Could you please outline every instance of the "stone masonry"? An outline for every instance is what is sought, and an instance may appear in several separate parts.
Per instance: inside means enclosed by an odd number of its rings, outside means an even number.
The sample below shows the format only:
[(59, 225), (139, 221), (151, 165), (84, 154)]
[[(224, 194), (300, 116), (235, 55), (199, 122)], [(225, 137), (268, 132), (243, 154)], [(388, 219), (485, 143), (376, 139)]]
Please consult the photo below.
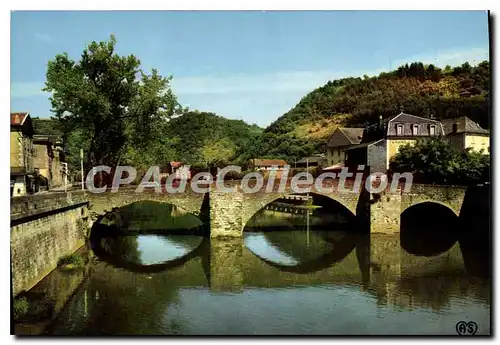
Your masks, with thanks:
[[(157, 193), (150, 191), (136, 194), (132, 188), (121, 188), (115, 193), (108, 191), (101, 194), (87, 194), (91, 204), (91, 211), (94, 215), (94, 221), (98, 215), (102, 215), (116, 207), (120, 207), (134, 202), (147, 200), (151, 201), (171, 203), (195, 215), (207, 214), (209, 220), (211, 237), (242, 237), (243, 229), (252, 216), (266, 205), (292, 192), (288, 185), (283, 192), (274, 191), (266, 192), (264, 188), (254, 193), (244, 193), (240, 187), (231, 192), (216, 191), (213, 187), (208, 196), (208, 205), (204, 203), (207, 195), (192, 192), (187, 186), (184, 193), (171, 194), (167, 193)], [(312, 189), (311, 193), (326, 196), (338, 202), (345, 207), (356, 217), (361, 218), (360, 210), (368, 209), (370, 214), (370, 231), (376, 233), (390, 233), (399, 232), (400, 220), (401, 213), (411, 206), (425, 202), (434, 202), (450, 208), (455, 214), (459, 215), (466, 188), (451, 186), (419, 185), (414, 184), (408, 193), (400, 188), (393, 194), (387, 189), (381, 193), (371, 195), (370, 200), (360, 197), (360, 193), (348, 189), (340, 193), (335, 187), (330, 191)], [(239, 182), (239, 181), (225, 183), (228, 187)]]
[(85, 199), (83, 193), (53, 193), (55, 194), (37, 195), (26, 197), (13, 198), (11, 206), (11, 247), (12, 291), (14, 296), (24, 290), (28, 290), (35, 285), (56, 267), (59, 259), (63, 256), (73, 253), (84, 244), (88, 231), (88, 203)]

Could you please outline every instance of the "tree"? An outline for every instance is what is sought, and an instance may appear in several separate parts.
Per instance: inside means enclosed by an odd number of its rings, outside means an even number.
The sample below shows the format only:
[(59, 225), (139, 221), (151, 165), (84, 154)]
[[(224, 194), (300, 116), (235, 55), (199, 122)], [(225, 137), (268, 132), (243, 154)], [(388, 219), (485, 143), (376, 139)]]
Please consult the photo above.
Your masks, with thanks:
[[(87, 168), (98, 165), (114, 166), (119, 163), (127, 144), (138, 145), (136, 149), (141, 149), (158, 139), (158, 129), (174, 113), (182, 111), (169, 86), (170, 78), (162, 78), (155, 69), (150, 76), (140, 69), (140, 60), (133, 55), (121, 56), (115, 53), (116, 39), (112, 34), (108, 42), (93, 42), (84, 49), (80, 60), (75, 62), (69, 58), (67, 53), (59, 54), (52, 60), (48, 64), (44, 91), (51, 92), (52, 111), (63, 126), (66, 133), (76, 130), (86, 139), (84, 150), (87, 154), (86, 161)], [(138, 75), (142, 76), (141, 80), (137, 80)]]
[(400, 148), (398, 153), (391, 159), (390, 166), (391, 172), (411, 172), (414, 176), (414, 180), (420, 181), (426, 183), (470, 185), (488, 181), (490, 167), (489, 156), (478, 152), (467, 150), (463, 153), (459, 152), (454, 149), (444, 140), (440, 138), (434, 138), (423, 141), (418, 141), (413, 145), (408, 144)]

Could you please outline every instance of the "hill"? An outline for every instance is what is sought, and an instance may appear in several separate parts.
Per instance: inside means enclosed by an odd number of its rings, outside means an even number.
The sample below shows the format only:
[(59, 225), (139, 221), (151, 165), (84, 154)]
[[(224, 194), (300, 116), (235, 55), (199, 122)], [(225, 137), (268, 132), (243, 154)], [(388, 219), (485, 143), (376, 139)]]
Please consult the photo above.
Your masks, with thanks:
[(44, 118), (34, 117), (32, 118), (33, 122), (33, 125), (35, 134), (40, 135), (55, 135), (62, 136), (63, 132), (60, 129), (58, 121), (56, 119)]
[(326, 138), (339, 126), (361, 127), (378, 120), (379, 114), (385, 118), (398, 112), (402, 106), (405, 112), (421, 116), (434, 116), (439, 119), (466, 115), (485, 128), (490, 128), (489, 100), (490, 96), (490, 63), (485, 61), (473, 67), (467, 63), (453, 68), (449, 66), (443, 69), (417, 62), (399, 67), (397, 70), (372, 77), (345, 78), (331, 81), (304, 96), (298, 104), (267, 127), (262, 134), (261, 155), (268, 157), (289, 159), (324, 152)]
[(175, 159), (193, 164), (208, 165), (233, 162), (242, 164), (257, 154), (256, 148), (263, 129), (255, 125), (250, 125), (241, 120), (233, 120), (218, 116), (212, 113), (192, 111), (170, 120), (165, 133), (172, 141), (172, 147), (175, 153)]

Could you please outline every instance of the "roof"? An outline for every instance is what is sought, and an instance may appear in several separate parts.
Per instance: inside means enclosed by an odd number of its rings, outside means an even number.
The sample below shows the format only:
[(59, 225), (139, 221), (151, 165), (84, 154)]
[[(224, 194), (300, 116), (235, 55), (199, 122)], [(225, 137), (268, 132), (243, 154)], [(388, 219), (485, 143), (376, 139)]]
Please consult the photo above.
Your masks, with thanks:
[(26, 119), (30, 114), (28, 113), (11, 113), (11, 120), (10, 124), (16, 126), (22, 126), (24, 123)]
[(364, 130), (364, 128), (339, 128), (340, 130), (352, 144), (358, 144), (361, 142)]
[[(381, 123), (374, 123), (367, 127), (364, 136), (364, 140), (371, 142), (372, 141), (382, 137), (393, 136), (414, 136), (411, 125), (415, 124), (419, 125), (419, 132), (417, 136), (430, 136), (430, 126), (435, 125), (437, 130), (435, 134), (444, 135), (444, 133), (441, 121), (428, 118), (400, 112), (399, 114), (390, 116), (382, 120)], [(396, 124), (403, 124), (403, 133), (401, 134), (397, 133)]]
[(323, 168), (322, 170), (325, 171), (337, 170), (342, 168), (345, 167), (345, 164), (342, 162), (335, 164), (331, 166)]
[(345, 128), (338, 127), (332, 134), (327, 141), (327, 147), (338, 147), (342, 146), (355, 145), (361, 142), (363, 136), (364, 128)]
[(283, 160), (277, 159), (253, 159), (252, 162), (254, 166), (282, 166), (287, 165), (287, 162)]
[[(489, 134), (489, 131), (480, 127), (480, 125), (465, 116), (454, 118), (445, 119), (441, 121), (444, 129), (445, 135), (456, 133), (468, 133), (485, 134)], [(457, 126), (457, 130), (455, 133), (453, 130), (453, 126), (455, 123)]]
[(42, 134), (37, 134), (33, 135), (33, 141), (36, 142), (46, 142), (57, 143), (62, 141), (61, 137), (56, 135)]
[(394, 120), (397, 119), (399, 123), (400, 122), (413, 122), (411, 123), (418, 122), (433, 122), (437, 124), (441, 121), (437, 120), (436, 120), (423, 117), (410, 114), (402, 112), (400, 112), (400, 113), (396, 115), (390, 116), (382, 120), (383, 123), (389, 122)]
[(377, 140), (361, 144), (356, 145), (348, 148), (345, 150), (352, 150), (357, 149), (364, 148), (377, 143), (385, 139), (380, 139), (378, 140)]
[(183, 165), (183, 162), (177, 161), (171, 161), (170, 164), (172, 167), (177, 168)]

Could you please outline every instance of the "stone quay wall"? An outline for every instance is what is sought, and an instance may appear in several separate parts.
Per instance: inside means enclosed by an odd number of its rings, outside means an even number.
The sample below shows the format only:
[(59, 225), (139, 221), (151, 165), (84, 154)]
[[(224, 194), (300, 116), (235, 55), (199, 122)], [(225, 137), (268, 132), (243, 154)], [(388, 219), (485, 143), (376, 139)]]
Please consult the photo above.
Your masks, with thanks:
[(89, 227), (88, 216), (88, 202), (83, 192), (74, 193), (51, 193), (11, 198), (11, 266), (12, 294), (15, 296), (21, 292), (30, 289), (57, 267), (58, 260), (63, 256), (73, 253), (83, 245), (87, 236)]

